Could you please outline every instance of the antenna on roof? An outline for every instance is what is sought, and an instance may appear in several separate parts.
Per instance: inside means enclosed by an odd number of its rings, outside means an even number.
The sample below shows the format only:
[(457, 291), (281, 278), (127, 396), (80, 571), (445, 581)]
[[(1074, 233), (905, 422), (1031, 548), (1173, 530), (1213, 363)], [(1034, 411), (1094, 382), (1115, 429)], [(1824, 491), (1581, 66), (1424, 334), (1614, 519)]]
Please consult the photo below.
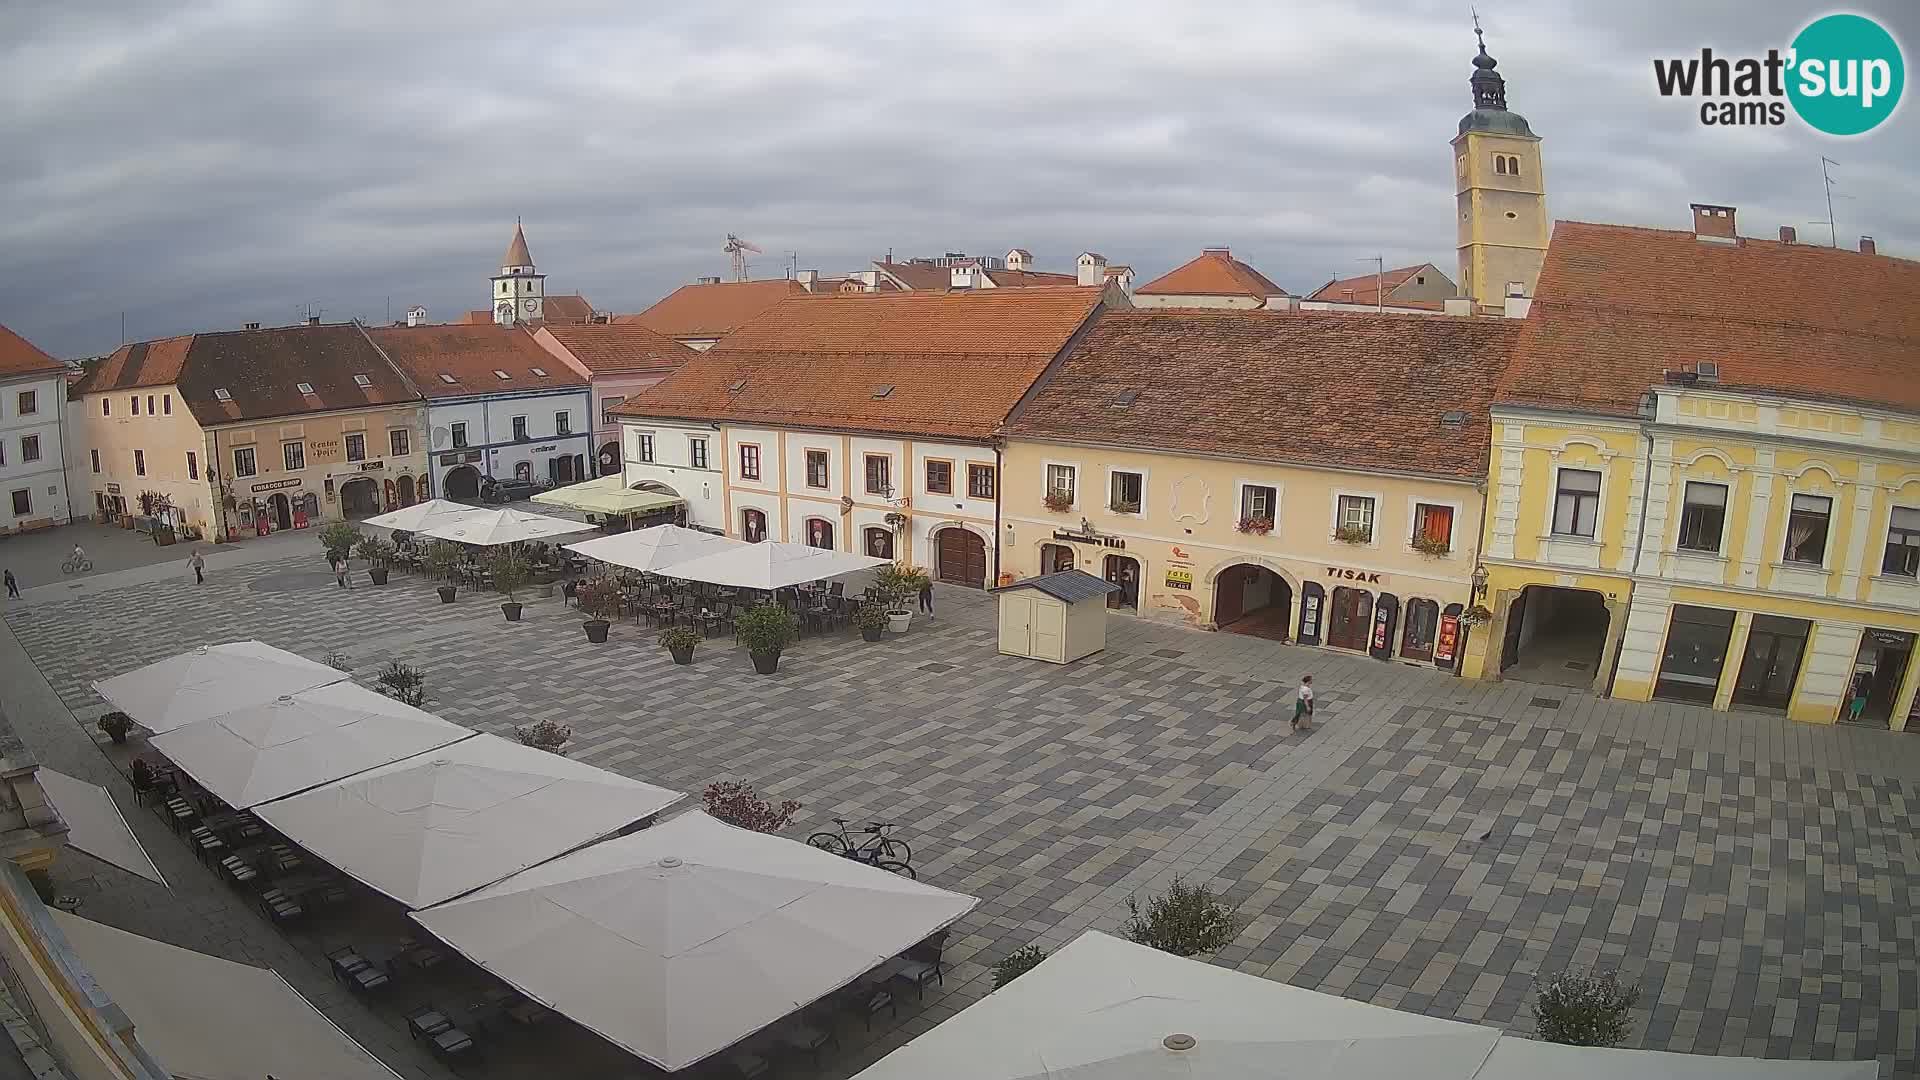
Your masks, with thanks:
[[(1827, 219), (1809, 222), (1812, 224), (1828, 224), (1830, 231), (1830, 246), (1837, 248), (1837, 222), (1835, 217), (1833, 204), (1836, 182), (1830, 173), (1830, 167), (1837, 167), (1839, 163), (1823, 155), (1821, 159), (1823, 184), (1826, 199)], [(1849, 199), (1854, 197), (1841, 193), (1840, 198)]]
[(1374, 263), (1376, 269), (1376, 312), (1384, 312), (1384, 256), (1377, 255), (1372, 257), (1363, 258), (1357, 261)]

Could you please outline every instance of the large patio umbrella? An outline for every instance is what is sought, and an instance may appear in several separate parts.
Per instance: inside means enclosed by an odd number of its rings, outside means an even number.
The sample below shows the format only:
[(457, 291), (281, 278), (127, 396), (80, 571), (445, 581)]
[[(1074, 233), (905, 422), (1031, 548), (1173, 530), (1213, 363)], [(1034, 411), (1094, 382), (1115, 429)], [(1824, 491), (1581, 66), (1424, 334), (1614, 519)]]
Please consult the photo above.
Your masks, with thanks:
[(379, 767), (255, 809), (258, 816), (288, 837), (348, 874), (415, 910), (466, 893), (611, 834), (682, 799), (684, 795), (484, 733), (408, 759)]
[(364, 525), (396, 531), (418, 532), (462, 516), (488, 512), (485, 509), (440, 499), (429, 499), (403, 508), (364, 519)]
[(194, 648), (175, 656), (95, 683), (93, 688), (114, 707), (157, 735), (191, 722), (348, 679), (347, 673), (253, 639)]
[(588, 847), (412, 917), (439, 938), (523, 992), (665, 1070), (682, 1069), (838, 988), (953, 922), (978, 902), (972, 897), (941, 890), (791, 840), (735, 828), (697, 811), (627, 836)]
[(602, 562), (640, 571), (656, 571), (706, 555), (747, 545), (742, 541), (670, 524), (664, 524), (563, 545), (566, 549)]
[(447, 518), (424, 529), (421, 534), (429, 537), (486, 547), (526, 542), (596, 529), (593, 524), (504, 508)]
[(278, 698), (185, 725), (153, 738), (152, 745), (206, 788), (234, 808), (248, 808), (471, 737), (476, 733), (348, 681)]
[(664, 509), (681, 504), (685, 501), (677, 495), (628, 488), (621, 475), (615, 474), (534, 494), (530, 500), (536, 504), (610, 516), (630, 516)]
[(660, 572), (671, 577), (726, 586), (771, 590), (837, 576), (885, 564), (890, 560), (784, 542), (763, 542), (732, 547), (664, 568)]

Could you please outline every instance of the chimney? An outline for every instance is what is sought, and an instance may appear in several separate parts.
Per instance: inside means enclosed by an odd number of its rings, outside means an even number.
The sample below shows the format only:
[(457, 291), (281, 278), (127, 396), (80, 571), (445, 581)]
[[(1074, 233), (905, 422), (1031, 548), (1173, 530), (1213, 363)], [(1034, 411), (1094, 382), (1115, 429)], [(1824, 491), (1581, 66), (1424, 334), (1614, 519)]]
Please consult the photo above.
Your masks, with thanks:
[(248, 322), (244, 324), (244, 329), (251, 331), (259, 330), (261, 326), (260, 322)]
[(1722, 205), (1693, 203), (1691, 207), (1694, 215), (1694, 231), (1698, 239), (1731, 242), (1737, 238), (1736, 225), (1736, 208)]
[(1779, 239), (1780, 243), (1789, 245), (1797, 243), (1797, 232), (1795, 227), (1783, 225), (1779, 230)]
[(1221, 246), (1217, 247), (1203, 247), (1202, 252), (1203, 255), (1216, 255), (1225, 258), (1231, 258), (1230, 252), (1230, 248), (1226, 246)]
[(1106, 259), (1101, 254), (1090, 252), (1084, 252), (1077, 258), (1077, 284), (1081, 286), (1096, 286), (1104, 283)]
[(1471, 316), (1473, 312), (1473, 303), (1470, 297), (1448, 297), (1443, 299), (1443, 313), (1450, 316)]
[(306, 320), (306, 324), (310, 326), (315, 326), (319, 325), (321, 321), (321, 317), (317, 315), (309, 315)]
[(718, 285), (721, 281), (719, 276), (703, 276), (696, 278), (695, 284), (700, 285)]
[(1876, 245), (1873, 237), (1862, 235), (1859, 240), (1859, 251), (1861, 254), (1872, 255), (1877, 253)]
[(810, 292), (814, 290), (818, 280), (818, 271), (813, 269), (797, 271), (795, 277), (798, 283)]

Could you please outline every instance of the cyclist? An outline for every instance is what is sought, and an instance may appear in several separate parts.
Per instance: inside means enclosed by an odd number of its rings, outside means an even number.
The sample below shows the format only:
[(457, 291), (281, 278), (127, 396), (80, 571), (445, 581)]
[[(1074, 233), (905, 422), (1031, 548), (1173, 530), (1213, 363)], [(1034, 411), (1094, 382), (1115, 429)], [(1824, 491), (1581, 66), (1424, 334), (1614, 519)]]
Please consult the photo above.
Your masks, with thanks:
[(83, 571), (87, 564), (86, 554), (80, 544), (76, 542), (72, 550), (72, 560), (74, 568), (74, 572), (78, 573)]

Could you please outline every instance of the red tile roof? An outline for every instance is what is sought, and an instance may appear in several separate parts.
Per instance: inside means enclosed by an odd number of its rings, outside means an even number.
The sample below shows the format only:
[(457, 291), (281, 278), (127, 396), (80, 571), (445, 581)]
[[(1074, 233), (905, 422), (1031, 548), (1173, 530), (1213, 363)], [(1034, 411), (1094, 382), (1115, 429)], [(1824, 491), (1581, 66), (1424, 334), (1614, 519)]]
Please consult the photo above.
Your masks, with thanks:
[(1376, 304), (1379, 291), (1383, 288), (1391, 301), (1391, 293), (1428, 266), (1428, 263), (1392, 269), (1380, 275), (1369, 274), (1331, 280), (1305, 299), (1311, 300), (1356, 304)]
[(1663, 372), (1706, 361), (1718, 363), (1720, 386), (1920, 412), (1920, 262), (1822, 247), (1743, 238), (1737, 244), (1706, 242), (1684, 232), (1562, 221), (1557, 224), (1522, 337), (1498, 398), (1505, 402), (1621, 416), (1636, 415), (1642, 394), (1663, 382)]
[[(1385, 470), (1458, 479), (1484, 478), (1489, 434), (1488, 403), (1520, 328), (1516, 321), (1360, 313), (1144, 309), (1105, 313), (1005, 426), (1008, 436), (1367, 470)], [(1446, 413), (1461, 412), (1458, 427), (1443, 423)]]
[(1246, 296), (1261, 300), (1289, 295), (1284, 289), (1244, 262), (1234, 258), (1227, 249), (1208, 249), (1196, 258), (1135, 290), (1136, 294), (1207, 296)]
[(7, 376), (61, 372), (65, 370), (64, 365), (3, 325), (0, 325), (0, 376)]
[(879, 262), (874, 265), (895, 279), (906, 288), (912, 290), (940, 291), (951, 288), (951, 267), (918, 263), (901, 263)]
[(1009, 410), (1100, 305), (1100, 289), (1057, 288), (802, 296), (776, 306), (661, 383), (632, 398), (617, 411), (623, 415), (864, 431), (886, 434), (983, 440), (992, 436)]
[(681, 340), (722, 338), (787, 297), (808, 294), (798, 282), (787, 279), (757, 281), (683, 285), (644, 312), (616, 317), (615, 322), (637, 322), (661, 334)]
[[(986, 271), (997, 287), (1026, 287), (1063, 285), (1074, 286), (1078, 285), (1078, 274), (1017, 270), (998, 269)], [(1109, 270), (1122, 269), (1110, 267)]]
[[(69, 396), (127, 389), (176, 385), (187, 408), (203, 426), (302, 414), (403, 403), (420, 398), (356, 324), (327, 324), (196, 334), (125, 345), (93, 368)], [(362, 388), (354, 376), (365, 375), (369, 385)], [(301, 393), (301, 382), (311, 387), (313, 393)]]
[[(370, 336), (427, 399), (516, 391), (585, 386), (586, 380), (536, 343), (527, 329), (513, 327), (453, 324), (412, 327), (385, 327), (369, 330)], [(505, 371), (507, 378), (500, 378), (495, 371)]]
[(698, 351), (637, 323), (610, 323), (606, 324), (549, 324), (545, 330), (596, 376), (666, 374), (676, 370), (700, 355)]

